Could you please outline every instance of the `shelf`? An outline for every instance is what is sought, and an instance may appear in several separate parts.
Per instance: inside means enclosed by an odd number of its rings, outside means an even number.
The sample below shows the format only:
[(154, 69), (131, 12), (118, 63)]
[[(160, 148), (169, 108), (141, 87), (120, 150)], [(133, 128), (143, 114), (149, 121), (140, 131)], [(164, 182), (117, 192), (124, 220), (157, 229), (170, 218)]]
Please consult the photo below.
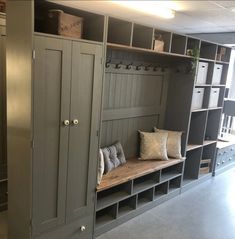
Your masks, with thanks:
[(224, 108), (222, 107), (214, 107), (212, 108), (208, 108), (209, 111), (216, 110), (220, 110)]
[(195, 109), (191, 111), (193, 113), (207, 111), (209, 109), (205, 108), (202, 108), (204, 109)]
[(167, 172), (169, 173), (165, 173), (164, 175), (161, 175), (161, 182), (163, 182), (168, 181), (177, 177), (181, 176), (181, 174), (179, 173)]
[(7, 179), (0, 179), (0, 183), (7, 182), (9, 180)]
[(200, 148), (204, 145), (189, 144), (188, 144), (186, 148), (186, 151), (189, 151)]
[(217, 143), (217, 140), (204, 140), (203, 145), (204, 146), (206, 146), (212, 144)]
[(161, 198), (166, 195), (167, 195), (168, 191), (168, 182), (163, 182), (165, 183), (162, 183), (155, 187), (154, 196), (154, 200), (156, 200)]
[(138, 195), (137, 207), (139, 208), (147, 204), (152, 201), (153, 201), (153, 192), (154, 194), (153, 190), (155, 189), (151, 188), (153, 189), (150, 189), (139, 194)]
[(145, 181), (141, 183), (137, 184), (133, 186), (133, 191), (134, 195), (136, 193), (142, 192), (142, 191), (152, 187), (156, 185), (157, 183), (153, 180), (149, 180)]
[(132, 211), (136, 209), (137, 200), (137, 196), (132, 196), (132, 197), (127, 199), (120, 202), (118, 206), (118, 217), (121, 217), (128, 214)]
[(96, 220), (95, 227), (98, 228), (103, 226), (106, 225), (111, 222), (115, 219), (117, 218), (117, 204), (110, 206), (96, 213)]
[(226, 87), (226, 85), (222, 84), (217, 84), (219, 85), (214, 84), (216, 85), (212, 84), (212, 86), (211, 84), (212, 88), (221, 87)]
[(211, 84), (196, 84), (195, 87), (211, 87)]

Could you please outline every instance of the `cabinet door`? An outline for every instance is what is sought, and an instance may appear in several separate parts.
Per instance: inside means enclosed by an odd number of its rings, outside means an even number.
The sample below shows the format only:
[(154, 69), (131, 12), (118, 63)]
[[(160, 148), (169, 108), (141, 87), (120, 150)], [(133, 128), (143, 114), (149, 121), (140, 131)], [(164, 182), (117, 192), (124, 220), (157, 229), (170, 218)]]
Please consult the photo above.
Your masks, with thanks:
[(63, 224), (65, 221), (66, 186), (67, 170), (68, 148), (68, 142), (69, 126), (64, 126), (63, 121), (69, 118), (70, 93), (71, 73), (71, 41), (69, 41), (46, 37), (35, 36), (35, 50), (36, 54), (34, 72), (34, 104), (33, 108), (34, 128), (33, 167), (33, 232), (36, 234), (56, 226)]
[(72, 124), (70, 128), (69, 147), (68, 177), (67, 194), (67, 219), (68, 221), (89, 215), (93, 216), (95, 195), (97, 158), (98, 150), (98, 132), (100, 124), (101, 97), (102, 87), (102, 63), (101, 65), (102, 47), (99, 45), (74, 42), (72, 49), (72, 72), (71, 95), (71, 113), (70, 117), (71, 121), (78, 119), (78, 124)]

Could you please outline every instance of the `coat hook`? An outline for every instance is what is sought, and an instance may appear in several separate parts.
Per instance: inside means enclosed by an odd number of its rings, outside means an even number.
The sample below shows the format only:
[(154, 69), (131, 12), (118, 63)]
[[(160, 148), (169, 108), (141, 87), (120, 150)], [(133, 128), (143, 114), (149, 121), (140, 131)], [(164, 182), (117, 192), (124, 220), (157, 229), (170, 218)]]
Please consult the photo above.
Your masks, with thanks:
[(139, 64), (141, 65), (136, 66), (136, 70), (140, 70), (143, 65), (144, 64)]
[(110, 67), (110, 64), (108, 63), (111, 63), (111, 60), (109, 60), (105, 63), (105, 67), (108, 68)]
[(148, 71), (149, 69), (152, 65), (151, 64), (146, 66), (145, 67), (145, 71)]
[(120, 69), (121, 67), (122, 62), (118, 63), (115, 65), (116, 70), (117, 69)]
[(126, 69), (130, 70), (132, 65), (134, 64), (132, 63), (126, 65)]
[(161, 70), (163, 72), (165, 72), (166, 67), (162, 67)]
[(157, 71), (158, 70), (158, 66), (154, 66), (153, 69), (153, 71)]

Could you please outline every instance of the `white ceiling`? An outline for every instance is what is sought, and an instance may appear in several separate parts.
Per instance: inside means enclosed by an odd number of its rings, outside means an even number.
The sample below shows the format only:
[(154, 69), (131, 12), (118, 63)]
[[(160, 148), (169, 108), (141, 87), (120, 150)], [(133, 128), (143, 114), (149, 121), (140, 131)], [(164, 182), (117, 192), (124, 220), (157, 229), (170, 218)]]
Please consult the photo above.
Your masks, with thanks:
[(235, 12), (232, 11), (233, 8), (235, 11), (235, 1), (157, 1), (162, 2), (172, 4), (172, 2), (177, 9), (175, 19), (170, 19), (164, 20), (158, 17), (152, 15), (148, 15), (134, 10), (131, 10), (115, 4), (111, 1), (64, 1), (59, 1), (54, 0), (54, 2), (73, 7), (98, 13), (126, 19), (132, 21), (161, 28), (175, 31), (185, 33), (200, 33), (223, 32), (235, 32)]

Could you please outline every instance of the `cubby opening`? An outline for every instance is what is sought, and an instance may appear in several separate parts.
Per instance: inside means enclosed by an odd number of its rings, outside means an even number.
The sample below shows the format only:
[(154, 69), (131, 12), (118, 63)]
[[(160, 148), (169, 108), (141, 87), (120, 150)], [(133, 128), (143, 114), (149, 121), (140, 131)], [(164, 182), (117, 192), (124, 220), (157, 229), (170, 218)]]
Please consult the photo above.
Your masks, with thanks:
[(203, 41), (201, 42), (200, 53), (200, 58), (211, 59), (211, 60), (215, 60), (216, 55), (217, 45), (209, 42)]
[(153, 32), (153, 28), (152, 28), (137, 24), (134, 24), (133, 34), (132, 45), (132, 46), (137, 47), (148, 49), (152, 49)]
[(183, 163), (179, 163), (179, 164), (174, 165), (161, 170), (161, 182), (167, 181), (173, 178), (178, 177), (181, 173), (182, 175)]
[(163, 183), (162, 183), (156, 186), (155, 188), (154, 195), (154, 199), (156, 200), (160, 198), (168, 193), (168, 181)]
[(169, 192), (172, 192), (176, 190), (181, 188), (181, 176), (179, 176), (175, 178), (170, 180), (169, 183)]
[(0, 180), (0, 212), (6, 210), (7, 208), (7, 202), (8, 198), (7, 189), (7, 180)]
[(153, 201), (154, 189), (155, 188), (151, 188), (151, 189), (145, 191), (138, 194), (138, 198), (137, 205), (138, 208), (143, 206), (152, 201)]
[[(170, 32), (160, 30), (156, 29), (155, 28), (154, 34), (154, 38), (153, 49), (157, 51), (170, 52), (171, 44), (172, 33)], [(156, 50), (159, 49), (158, 45), (162, 43), (160, 42), (163, 42), (163, 50)]]
[(193, 181), (194, 180), (198, 179), (199, 170), (201, 157), (202, 153), (202, 148), (198, 148), (187, 152), (186, 156), (184, 174), (183, 181), (183, 185), (185, 185)]
[(206, 127), (205, 140), (217, 140), (218, 136), (219, 127), (220, 123), (221, 113), (222, 109), (218, 109), (214, 110), (210, 110), (208, 113), (207, 123)]
[(101, 191), (97, 193), (97, 210), (99, 210), (112, 204), (126, 198), (127, 196), (131, 194), (132, 188), (132, 181), (129, 181), (129, 182), (122, 184), (119, 185), (106, 190)]
[(228, 62), (230, 61), (231, 52), (231, 48), (230, 48), (223, 46), (218, 46), (216, 57), (216, 59), (217, 61)]
[(187, 42), (186, 55), (190, 56), (194, 56), (194, 53), (197, 51), (199, 51), (200, 45), (200, 40), (195, 38), (189, 37), (187, 38)]
[(214, 67), (214, 63), (213, 62), (199, 61), (197, 68), (196, 81), (195, 83), (197, 87), (204, 86), (210, 86), (212, 81), (213, 71)]
[(186, 50), (186, 38), (187, 40), (186, 36), (181, 35), (173, 33), (172, 38), (171, 52), (174, 53), (180, 54), (184, 55)]
[(208, 107), (210, 92), (210, 87), (208, 87), (196, 86), (193, 91), (193, 93), (191, 109), (194, 113), (194, 111), (199, 111), (203, 109), (207, 109)]
[(204, 140), (205, 127), (207, 116), (207, 111), (204, 111), (200, 112), (193, 112), (191, 116), (190, 129), (188, 139), (188, 143), (191, 145), (202, 145)]
[(222, 85), (226, 85), (227, 79), (228, 70), (229, 66), (228, 64), (223, 64), (223, 66), (221, 78), (220, 84)]
[(200, 175), (204, 175), (210, 173), (212, 171), (212, 167), (215, 155), (216, 147), (216, 143), (212, 143), (214, 144), (207, 145), (203, 147), (202, 158), (200, 164), (200, 172), (199, 170)]
[(133, 196), (133, 197), (127, 199), (119, 202), (118, 207), (118, 217), (122, 217), (122, 216), (126, 215), (132, 211), (137, 208), (137, 196)]
[(216, 108), (221, 107), (222, 101), (220, 99), (221, 94), (223, 94), (223, 88), (219, 87), (212, 87), (210, 91), (210, 94), (208, 108), (210, 109), (212, 108)]
[(140, 192), (157, 184), (158, 182), (159, 184), (160, 176), (160, 171), (158, 171), (141, 177), (140, 178), (134, 179), (133, 186), (133, 192), (136, 193)]
[[(81, 39), (82, 39), (101, 42), (103, 41), (104, 29), (104, 16), (97, 14), (88, 12), (73, 8), (65, 6), (59, 3), (55, 3), (44, 1), (36, 1), (35, 8), (35, 32), (47, 33), (50, 34), (56, 34), (49, 29), (48, 28), (49, 11), (51, 10), (55, 10), (55, 9), (74, 16), (80, 17), (83, 18)], [(57, 26), (58, 28), (58, 23)]]
[(120, 44), (130, 46), (131, 42), (132, 27), (132, 23), (127, 21), (121, 20), (115, 18), (109, 17), (108, 24), (108, 37), (107, 42), (110, 43)]
[(113, 204), (115, 205), (112, 205), (97, 212), (96, 213), (96, 225), (95, 223), (96, 228), (102, 227), (103, 226), (111, 222), (115, 219), (117, 218), (117, 204)]

